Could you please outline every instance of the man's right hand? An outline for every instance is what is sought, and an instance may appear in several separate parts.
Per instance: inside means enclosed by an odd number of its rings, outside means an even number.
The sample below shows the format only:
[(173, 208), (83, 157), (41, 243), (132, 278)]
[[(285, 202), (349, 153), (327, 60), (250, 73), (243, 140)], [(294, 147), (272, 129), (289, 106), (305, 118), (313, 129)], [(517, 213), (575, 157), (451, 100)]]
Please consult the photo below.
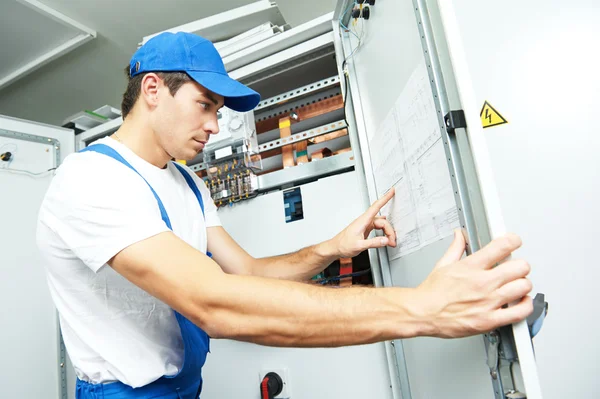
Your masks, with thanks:
[[(521, 238), (512, 234), (496, 239), (480, 250), (461, 260), (465, 247), (465, 240), (461, 232), (455, 232), (455, 238), (445, 255), (439, 260), (435, 268), (428, 277), (417, 289), (419, 301), (418, 307), (428, 327), (426, 335), (447, 338), (453, 338), (485, 333), (500, 327), (521, 321), (533, 312), (532, 300), (528, 295), (532, 289), (532, 282), (526, 278), (530, 271), (530, 265), (525, 260), (510, 260), (495, 266), (521, 246)], [(502, 305), (516, 303), (506, 309)]]

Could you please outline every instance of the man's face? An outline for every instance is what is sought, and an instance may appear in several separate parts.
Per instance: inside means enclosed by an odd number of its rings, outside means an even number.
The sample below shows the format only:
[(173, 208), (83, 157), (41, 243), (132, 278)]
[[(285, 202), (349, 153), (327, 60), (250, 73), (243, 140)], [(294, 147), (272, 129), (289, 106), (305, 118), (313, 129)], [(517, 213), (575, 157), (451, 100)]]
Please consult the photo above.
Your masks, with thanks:
[(217, 111), (223, 106), (224, 98), (209, 91), (195, 82), (188, 82), (182, 85), (175, 95), (171, 95), (168, 88), (161, 80), (159, 83), (157, 107), (153, 113), (152, 119), (154, 130), (157, 134), (160, 145), (170, 156), (176, 159), (191, 160), (201, 151), (209, 140), (210, 136), (218, 133), (219, 129), (217, 115)]

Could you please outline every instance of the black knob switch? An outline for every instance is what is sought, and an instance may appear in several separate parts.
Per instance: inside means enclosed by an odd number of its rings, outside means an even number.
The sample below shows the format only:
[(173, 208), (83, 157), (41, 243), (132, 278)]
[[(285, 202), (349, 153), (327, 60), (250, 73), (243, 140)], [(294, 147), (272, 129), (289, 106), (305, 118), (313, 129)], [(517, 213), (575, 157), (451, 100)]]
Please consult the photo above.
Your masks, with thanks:
[(283, 381), (277, 373), (273, 372), (270, 372), (266, 374), (261, 383), (260, 389), (261, 391), (261, 399), (272, 399), (278, 395), (283, 391)]

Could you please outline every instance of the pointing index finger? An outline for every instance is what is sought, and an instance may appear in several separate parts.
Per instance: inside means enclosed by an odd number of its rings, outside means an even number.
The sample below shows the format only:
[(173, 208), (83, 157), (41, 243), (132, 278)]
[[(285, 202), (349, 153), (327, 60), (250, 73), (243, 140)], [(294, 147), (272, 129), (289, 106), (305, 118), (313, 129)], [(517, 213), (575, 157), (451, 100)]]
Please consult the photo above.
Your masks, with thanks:
[(371, 219), (375, 218), (381, 209), (394, 197), (395, 193), (395, 188), (392, 187), (384, 196), (380, 198), (371, 205), (365, 214), (365, 216)]

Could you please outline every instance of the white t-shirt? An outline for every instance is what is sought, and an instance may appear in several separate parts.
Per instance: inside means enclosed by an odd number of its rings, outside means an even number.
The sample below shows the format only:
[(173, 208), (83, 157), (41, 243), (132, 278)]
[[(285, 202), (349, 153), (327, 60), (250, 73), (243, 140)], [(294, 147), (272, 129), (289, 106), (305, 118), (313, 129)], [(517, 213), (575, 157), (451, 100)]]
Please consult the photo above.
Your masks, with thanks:
[[(119, 381), (134, 387), (143, 386), (163, 376), (176, 374), (183, 363), (183, 345), (180, 330), (171, 308), (128, 281), (105, 263), (129, 245), (169, 230), (161, 217), (157, 202), (146, 182), (136, 173), (112, 158), (95, 152), (70, 154), (58, 169), (40, 209), (37, 233), (37, 242), (43, 256), (50, 292), (59, 313), (64, 342), (79, 379), (93, 383)], [(171, 162), (165, 170), (158, 168), (139, 157), (125, 146), (108, 137), (97, 141), (112, 147), (142, 175), (154, 189), (163, 203), (175, 234), (189, 244), (205, 253), (207, 246), (206, 227), (220, 226), (217, 209), (204, 182), (190, 171), (202, 194), (205, 210), (206, 223), (197, 199), (178, 169)]]

